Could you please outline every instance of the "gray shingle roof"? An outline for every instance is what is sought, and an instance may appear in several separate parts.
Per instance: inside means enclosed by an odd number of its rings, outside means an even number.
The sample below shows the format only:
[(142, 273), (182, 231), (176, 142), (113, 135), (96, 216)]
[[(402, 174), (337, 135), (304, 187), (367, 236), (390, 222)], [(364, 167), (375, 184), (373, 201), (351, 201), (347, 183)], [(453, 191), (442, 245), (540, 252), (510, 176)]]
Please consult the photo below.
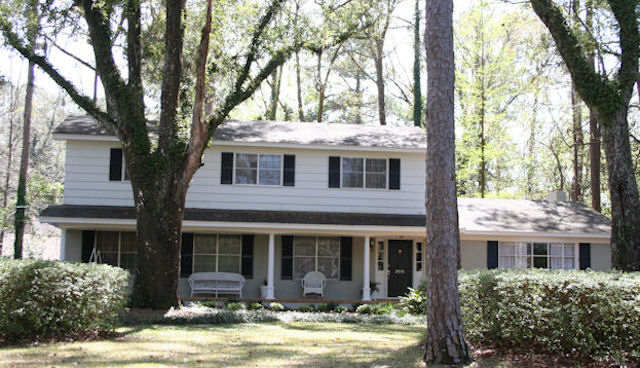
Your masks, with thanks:
[[(580, 203), (518, 200), (459, 198), (460, 232), (529, 233), (555, 233), (603, 236), (610, 234), (609, 221), (603, 216)], [(184, 220), (244, 222), (315, 224), (394, 226), (425, 226), (425, 215), (417, 215), (309, 212), (299, 211), (271, 211), (204, 209), (186, 208)], [(45, 217), (131, 219), (135, 218), (134, 207), (63, 205), (53, 205), (45, 209), (40, 215)]]
[[(289, 144), (343, 146), (381, 147), (392, 148), (426, 148), (426, 134), (421, 128), (410, 126), (389, 126), (300, 122), (260, 121), (250, 121), (228, 120), (215, 133), (214, 140), (223, 141), (233, 141), (243, 143)], [(70, 115), (55, 129), (54, 134), (88, 135), (100, 136), (109, 135), (92, 117), (84, 115)]]

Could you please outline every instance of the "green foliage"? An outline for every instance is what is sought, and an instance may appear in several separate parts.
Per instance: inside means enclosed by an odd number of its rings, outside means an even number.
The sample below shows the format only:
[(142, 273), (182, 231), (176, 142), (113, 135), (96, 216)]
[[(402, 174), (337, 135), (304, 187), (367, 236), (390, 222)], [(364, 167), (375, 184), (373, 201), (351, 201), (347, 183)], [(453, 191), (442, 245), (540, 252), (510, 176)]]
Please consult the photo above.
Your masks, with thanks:
[(393, 310), (393, 304), (389, 303), (380, 303), (373, 306), (372, 314), (379, 315), (391, 314)]
[(329, 312), (333, 310), (329, 305), (324, 303), (321, 303), (316, 306), (318, 312)]
[(315, 309), (313, 305), (303, 305), (296, 308), (296, 311), (306, 313), (310, 313), (315, 311)]
[(283, 311), (286, 309), (281, 303), (275, 302), (271, 302), (268, 307), (270, 310), (275, 311)]
[(342, 313), (346, 313), (348, 310), (347, 306), (339, 305), (334, 308), (334, 310), (335, 312), (340, 314)]
[(118, 315), (124, 308), (129, 290), (128, 285), (129, 272), (117, 267), (99, 264), (70, 263), (53, 261), (0, 259), (0, 339), (12, 342), (35, 340), (72, 339), (95, 335), (113, 329)]
[(417, 315), (426, 314), (427, 310), (427, 284), (426, 280), (421, 280), (417, 288), (416, 289), (410, 288), (406, 296), (402, 297), (400, 305), (406, 311), (411, 314)]
[(371, 304), (362, 304), (355, 309), (355, 312), (359, 314), (373, 314), (374, 308)]
[(258, 302), (252, 302), (250, 303), (249, 304), (249, 309), (252, 310), (260, 310), (264, 309), (264, 305), (262, 303)]
[(244, 303), (240, 302), (227, 302), (225, 306), (226, 309), (234, 311), (238, 310), (242, 310), (246, 309), (246, 307)]
[(205, 307), (212, 308), (217, 308), (218, 304), (218, 302), (214, 301), (204, 301), (199, 304)]

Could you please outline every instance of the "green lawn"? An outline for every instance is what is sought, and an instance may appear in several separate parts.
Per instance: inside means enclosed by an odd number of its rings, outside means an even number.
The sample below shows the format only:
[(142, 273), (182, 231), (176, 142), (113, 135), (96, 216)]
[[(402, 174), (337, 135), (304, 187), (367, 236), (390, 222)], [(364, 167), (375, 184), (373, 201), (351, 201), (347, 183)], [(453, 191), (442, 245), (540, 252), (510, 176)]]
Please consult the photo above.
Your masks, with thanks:
[(262, 323), (255, 324), (176, 326), (142, 326), (131, 328), (121, 328), (122, 337), (111, 340), (53, 344), (36, 346), (0, 348), (0, 367), (212, 367), (280, 367), (284, 366), (335, 367), (419, 367), (422, 351), (420, 342), (425, 327), (414, 326), (320, 323)]

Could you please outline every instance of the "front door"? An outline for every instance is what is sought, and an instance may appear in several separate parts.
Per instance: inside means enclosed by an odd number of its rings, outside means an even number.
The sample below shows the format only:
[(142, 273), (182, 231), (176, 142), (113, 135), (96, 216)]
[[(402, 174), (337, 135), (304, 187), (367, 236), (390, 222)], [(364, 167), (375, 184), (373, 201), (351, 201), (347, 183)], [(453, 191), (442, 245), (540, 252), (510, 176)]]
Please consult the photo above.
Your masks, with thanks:
[(388, 280), (387, 284), (388, 288), (388, 297), (404, 296), (407, 292), (407, 288), (412, 287), (412, 248), (413, 242), (410, 240), (388, 240), (388, 269), (387, 267)]

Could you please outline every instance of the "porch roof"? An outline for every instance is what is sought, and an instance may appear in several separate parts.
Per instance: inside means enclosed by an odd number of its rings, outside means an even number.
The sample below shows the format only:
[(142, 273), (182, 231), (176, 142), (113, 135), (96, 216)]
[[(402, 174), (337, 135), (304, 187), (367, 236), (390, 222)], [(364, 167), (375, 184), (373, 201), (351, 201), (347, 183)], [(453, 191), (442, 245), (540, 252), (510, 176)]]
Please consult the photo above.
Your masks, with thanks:
[[(608, 219), (582, 203), (520, 200), (458, 198), (460, 222), (461, 235), (474, 235), (491, 234), (496, 235), (525, 234), (549, 235), (558, 234), (607, 238), (610, 233), (610, 223)], [(205, 209), (186, 208), (184, 221), (227, 223), (246, 223), (248, 228), (255, 224), (320, 225), (331, 226), (357, 226), (378, 227), (382, 229), (392, 227), (409, 229), (413, 232), (424, 232), (425, 216), (421, 214), (410, 215), (404, 214), (350, 213), (324, 212)], [(135, 220), (135, 207), (119, 206), (53, 205), (45, 209), (40, 216), (47, 222), (55, 223), (67, 219), (98, 219)]]

